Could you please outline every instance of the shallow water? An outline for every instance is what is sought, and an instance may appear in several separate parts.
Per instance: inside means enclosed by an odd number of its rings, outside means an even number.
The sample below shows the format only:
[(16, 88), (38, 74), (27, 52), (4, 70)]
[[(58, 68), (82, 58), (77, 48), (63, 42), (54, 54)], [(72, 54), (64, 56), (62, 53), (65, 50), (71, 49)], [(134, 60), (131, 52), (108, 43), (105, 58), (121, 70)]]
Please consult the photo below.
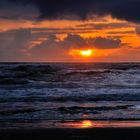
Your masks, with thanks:
[(56, 120), (54, 121), (82, 120), (126, 120), (140, 120), (140, 63), (120, 63), (115, 64), (109, 63), (99, 63), (93, 64), (89, 63), (85, 64), (48, 64), (38, 63), (34, 64), (32, 63), (28, 64), (24, 63), (16, 63), (14, 64), (0, 64), (0, 117), (1, 127), (5, 126), (5, 128), (10, 126), (17, 127), (12, 125), (12, 122), (23, 122), (22, 125), (30, 124), (30, 126), (34, 127), (35, 122), (39, 122), (43, 123)]

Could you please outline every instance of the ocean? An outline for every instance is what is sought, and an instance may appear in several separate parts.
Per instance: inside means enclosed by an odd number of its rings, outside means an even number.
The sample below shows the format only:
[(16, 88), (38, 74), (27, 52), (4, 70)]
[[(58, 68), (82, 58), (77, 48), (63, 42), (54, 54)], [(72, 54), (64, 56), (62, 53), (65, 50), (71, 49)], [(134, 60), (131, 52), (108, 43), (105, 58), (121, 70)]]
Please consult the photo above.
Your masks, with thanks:
[[(17, 128), (42, 128), (64, 126), (67, 121), (69, 125), (73, 124), (73, 121), (77, 122), (82, 121), (84, 122), (83, 126), (90, 125), (89, 119), (90, 120), (99, 122), (99, 124), (108, 122), (112, 121), (116, 123), (117, 121), (121, 121), (129, 123), (129, 121), (140, 121), (140, 63), (1, 63), (0, 66), (0, 129)], [(136, 123), (136, 124), (140, 126), (140, 123)]]

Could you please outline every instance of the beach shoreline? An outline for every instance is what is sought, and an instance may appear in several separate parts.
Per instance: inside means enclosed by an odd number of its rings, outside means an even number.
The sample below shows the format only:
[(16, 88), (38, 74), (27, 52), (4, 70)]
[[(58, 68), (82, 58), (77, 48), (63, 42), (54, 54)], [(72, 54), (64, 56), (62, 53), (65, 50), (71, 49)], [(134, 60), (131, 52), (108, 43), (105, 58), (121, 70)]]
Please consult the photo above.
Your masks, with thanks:
[(86, 128), (82, 129), (66, 128), (56, 128), (38, 129), (24, 129), (0, 130), (0, 139), (2, 140), (21, 139), (25, 140), (30, 139), (46, 140), (47, 139), (57, 139), (76, 140), (83, 140), (83, 139), (87, 140), (96, 139), (94, 140), (103, 139), (121, 139), (134, 140), (138, 138), (139, 137), (140, 127), (138, 128), (133, 127), (131, 128)]
[(39, 120), (33, 121), (29, 120), (19, 121), (1, 121), (0, 124), (0, 130), (9, 130), (16, 129), (20, 130), (33, 129), (87, 129), (93, 129), (98, 128), (96, 129), (109, 128), (140, 128), (140, 120), (96, 120), (89, 119), (85, 120)]
[[(38, 125), (35, 127), (20, 127), (22, 124), (18, 127), (14, 128), (13, 126), (6, 129), (0, 129), (0, 140), (8, 140), (15, 139), (26, 140), (30, 139), (30, 140), (34, 139), (41, 140), (53, 139), (78, 140), (96, 140), (100, 139), (102, 140), (106, 139), (109, 140), (120, 139), (134, 140), (138, 138), (139, 137), (140, 129), (140, 125), (139, 121), (98, 121), (84, 120), (82, 121), (67, 121), (63, 122), (63, 121), (56, 125), (51, 125), (49, 121), (48, 123), (48, 127), (44, 122), (44, 125), (40, 124), (40, 128)], [(54, 123), (53, 121), (52, 124)]]

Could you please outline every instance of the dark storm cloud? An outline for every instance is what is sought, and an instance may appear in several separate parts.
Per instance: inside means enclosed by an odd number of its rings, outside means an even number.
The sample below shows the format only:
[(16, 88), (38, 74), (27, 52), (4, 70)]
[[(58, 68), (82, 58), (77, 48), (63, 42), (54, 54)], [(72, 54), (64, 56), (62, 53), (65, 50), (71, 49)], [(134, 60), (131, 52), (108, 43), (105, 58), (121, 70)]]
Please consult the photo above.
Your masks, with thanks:
[(64, 47), (65, 48), (69, 48), (73, 47), (78, 48), (87, 47), (91, 47), (99, 49), (113, 49), (121, 47), (122, 44), (120, 39), (107, 38), (99, 37), (87, 39), (81, 37), (81, 36), (72, 34), (68, 34), (66, 38), (62, 41), (56, 43), (59, 43), (56, 45), (60, 46), (59, 45)]
[[(121, 44), (121, 40), (117, 39), (107, 38), (96, 37), (98, 38), (85, 39), (78, 35), (72, 34), (68, 34), (66, 38), (63, 39), (65, 40), (57, 40), (56, 36), (54, 35), (52, 35), (48, 36), (48, 38), (38, 45), (34, 46), (33, 48), (29, 50), (30, 55), (31, 53), (31, 58), (34, 60), (43, 60), (47, 58), (49, 61), (50, 59), (53, 60), (54, 58), (58, 58), (64, 60), (64, 55), (67, 59), (68, 56), (69, 58), (68, 53), (70, 49), (82, 49), (86, 47), (89, 47), (95, 49), (113, 49), (121, 47), (122, 43)], [(103, 44), (104, 43), (106, 44)]]
[(67, 34), (67, 36), (62, 40), (61, 41), (58, 37), (57, 39), (57, 33), (53, 34), (54, 33), (49, 32), (43, 35), (43, 39), (43, 40), (38, 41), (41, 43), (33, 44), (33, 42), (39, 40), (42, 36), (41, 32), (40, 31), (37, 37), (33, 29), (19, 29), (15, 30), (11, 30), (3, 32), (0, 32), (0, 61), (20, 61), (25, 60), (30, 58), (33, 59), (37, 60), (41, 58), (46, 59), (46, 56), (49, 60), (49, 58), (53, 59), (56, 55), (61, 58), (63, 59), (64, 54), (67, 58), (67, 54), (70, 48), (80, 49), (86, 47), (91, 47), (99, 49), (113, 49), (118, 48), (122, 46), (121, 40), (112, 38), (110, 37), (104, 38), (100, 37), (92, 38), (84, 38), (79, 35), (75, 34)]
[(119, 39), (105, 38), (99, 37), (95, 39), (94, 43), (93, 43), (96, 48), (101, 49), (108, 49), (119, 48), (121, 45), (121, 40)]
[(123, 22), (125, 23), (97, 23), (85, 24), (77, 25), (77, 27), (82, 27), (87, 28), (92, 27), (92, 28), (97, 30), (108, 29), (122, 28), (124, 28), (133, 27), (134, 25), (129, 23)]
[[(135, 33), (135, 31), (131, 30), (133, 31), (111, 31), (106, 33), (108, 34), (112, 34), (113, 35), (120, 34), (124, 34), (129, 35), (130, 33), (130, 35)], [(123, 37), (123, 36), (122, 35), (122, 37)]]
[(24, 54), (23, 51), (24, 50), (27, 48), (28, 44), (32, 38), (31, 31), (28, 29), (20, 29), (16, 30), (12, 30), (7, 32), (1, 32), (0, 35), (0, 61), (18, 61), (26, 56)]
[(22, 3), (14, 3), (10, 1), (6, 0), (0, 0), (0, 18), (7, 19), (17, 20), (20, 19), (35, 20), (39, 15), (39, 11), (37, 7), (34, 5), (30, 3), (30, 4), (23, 5)]
[(91, 47), (99, 49), (113, 49), (121, 47), (122, 43), (121, 44), (121, 40), (117, 39), (109, 38), (105, 38), (99, 37), (87, 39), (81, 37), (81, 36), (73, 34), (68, 34), (66, 38), (63, 39), (65, 40), (57, 40), (55, 36), (53, 35), (52, 37), (52, 35), (46, 40), (40, 44), (34, 47), (33, 50), (33, 51), (40, 52), (47, 50), (49, 48), (53, 48), (55, 51), (55, 48), (59, 47), (59, 49), (63, 49), (66, 50), (72, 48), (76, 48), (78, 49), (86, 47)]
[(136, 30), (135, 28), (136, 31), (136, 34), (140, 36), (140, 26), (136, 26)]
[(81, 19), (85, 19), (90, 15), (95, 14), (101, 16), (108, 14), (110, 14), (114, 17), (121, 19), (124, 19), (130, 21), (139, 22), (140, 20), (140, 7), (139, 9), (140, 4), (140, 0), (9, 0), (18, 3), (29, 4), (29, 3), (34, 5), (37, 6), (40, 11), (40, 17), (43, 18), (53, 19), (60, 18), (65, 18), (70, 17), (75, 19), (75, 17), (80, 17)]
[(38, 45), (34, 46), (30, 51), (29, 49), (32, 58), (35, 60), (39, 58), (42, 60), (47, 57), (50, 58), (60, 57), (61, 59), (65, 54), (67, 58), (68, 56), (67, 54), (71, 48), (74, 49), (82, 49), (86, 47), (89, 47), (95, 49), (113, 49), (121, 47), (122, 43), (121, 44), (121, 40), (117, 39), (107, 38), (96, 37), (98, 38), (85, 39), (78, 35), (72, 34), (68, 34), (66, 38), (63, 39), (65, 40), (57, 40), (56, 36), (55, 35), (51, 35), (44, 41)]

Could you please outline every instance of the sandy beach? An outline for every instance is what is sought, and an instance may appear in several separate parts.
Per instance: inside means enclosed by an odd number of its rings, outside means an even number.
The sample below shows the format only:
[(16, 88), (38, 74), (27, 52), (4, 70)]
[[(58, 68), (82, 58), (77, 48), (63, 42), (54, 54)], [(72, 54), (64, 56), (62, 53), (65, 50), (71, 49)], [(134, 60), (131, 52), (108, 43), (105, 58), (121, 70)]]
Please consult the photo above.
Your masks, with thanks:
[(54, 129), (35, 129), (11, 130), (1, 130), (0, 133), (0, 139), (2, 140), (21, 139), (26, 140), (31, 139), (29, 140), (35, 139), (39, 140), (54, 139), (76, 140), (91, 140), (96, 139), (94, 140), (103, 139), (101, 140), (107, 139), (111, 140), (116, 139), (120, 140), (124, 139), (129, 140), (134, 140), (139, 138), (139, 136), (140, 128), (100, 128), (76, 129), (69, 128), (65, 129), (56, 129), (52, 128)]

